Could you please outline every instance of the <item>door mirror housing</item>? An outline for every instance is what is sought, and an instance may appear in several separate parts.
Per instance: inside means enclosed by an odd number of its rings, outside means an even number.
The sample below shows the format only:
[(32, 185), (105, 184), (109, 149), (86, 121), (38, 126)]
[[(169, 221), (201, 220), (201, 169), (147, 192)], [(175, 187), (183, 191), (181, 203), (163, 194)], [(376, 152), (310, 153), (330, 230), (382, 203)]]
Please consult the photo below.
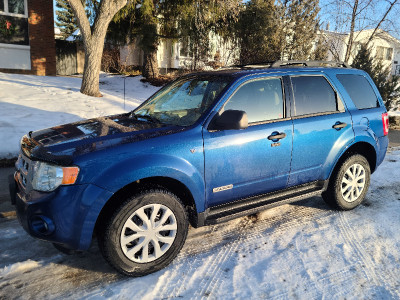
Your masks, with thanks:
[(210, 122), (209, 130), (235, 130), (246, 129), (248, 126), (248, 119), (247, 114), (245, 111), (235, 110), (226, 110), (220, 115), (216, 115), (213, 119), (211, 123)]

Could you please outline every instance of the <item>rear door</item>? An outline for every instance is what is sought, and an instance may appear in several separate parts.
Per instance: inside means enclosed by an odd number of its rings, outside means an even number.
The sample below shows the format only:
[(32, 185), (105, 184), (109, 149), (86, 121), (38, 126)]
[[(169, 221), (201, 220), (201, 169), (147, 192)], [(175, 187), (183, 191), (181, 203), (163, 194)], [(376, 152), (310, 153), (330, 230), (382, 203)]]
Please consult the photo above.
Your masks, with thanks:
[[(288, 116), (286, 109), (282, 77), (263, 78), (251, 79), (238, 86), (219, 113), (225, 110), (243, 110), (248, 114), (249, 128), (242, 130), (230, 130), (210, 131), (205, 128), (203, 130), (205, 162), (206, 195), (209, 207), (234, 200), (286, 188), (290, 167), (292, 144), (292, 121)], [(273, 140), (268, 139), (269, 136), (284, 133), (285, 138)]]
[(292, 85), (292, 111), (294, 132), (293, 135), (293, 147), (291, 171), (288, 186), (293, 186), (315, 181), (327, 179), (330, 170), (338, 155), (354, 137), (351, 115), (345, 107), (339, 95), (335, 90), (328, 79), (323, 74), (317, 73), (294, 76), (290, 77)]

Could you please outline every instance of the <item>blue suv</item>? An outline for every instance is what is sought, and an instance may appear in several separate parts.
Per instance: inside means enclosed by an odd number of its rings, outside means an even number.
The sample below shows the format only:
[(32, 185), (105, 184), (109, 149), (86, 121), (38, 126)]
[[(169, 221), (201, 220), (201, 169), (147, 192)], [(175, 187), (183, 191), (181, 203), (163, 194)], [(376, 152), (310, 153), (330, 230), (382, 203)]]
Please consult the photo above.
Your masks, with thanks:
[(332, 207), (343, 210), (353, 209), (364, 200), (370, 181), (370, 176), (383, 161), (388, 145), (388, 115), (381, 97), (372, 80), (365, 72), (347, 67), (344, 63), (320, 62), (276, 62), (269, 65), (250, 65), (218, 71), (192, 74), (180, 78), (165, 86), (132, 112), (87, 120), (32, 132), (23, 137), (16, 171), (10, 182), (10, 189), (20, 223), (30, 235), (53, 243), (59, 249), (65, 252), (88, 249), (95, 235), (104, 258), (121, 273), (131, 276), (145, 275), (163, 268), (173, 260), (184, 244), (190, 224), (195, 227), (217, 223), (304, 198), (319, 195)]

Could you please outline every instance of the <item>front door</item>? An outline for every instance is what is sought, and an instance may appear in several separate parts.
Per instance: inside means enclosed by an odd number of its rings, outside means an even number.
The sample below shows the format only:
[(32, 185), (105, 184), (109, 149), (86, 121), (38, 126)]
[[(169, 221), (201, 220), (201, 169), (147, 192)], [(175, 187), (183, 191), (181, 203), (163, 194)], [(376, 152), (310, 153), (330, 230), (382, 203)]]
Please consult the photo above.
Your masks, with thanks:
[[(290, 166), (292, 146), (292, 133), (293, 127), (291, 118), (286, 118), (285, 100), (282, 78), (277, 77), (273, 78), (260, 78), (247, 81), (237, 88), (233, 94), (225, 104), (220, 113), (225, 110), (243, 110), (248, 114), (249, 128), (242, 130), (207, 131), (206, 127), (203, 131), (205, 158), (206, 199), (209, 207), (255, 195), (282, 189), (286, 187), (290, 170)], [(273, 139), (272, 135), (280, 135), (281, 139)]]

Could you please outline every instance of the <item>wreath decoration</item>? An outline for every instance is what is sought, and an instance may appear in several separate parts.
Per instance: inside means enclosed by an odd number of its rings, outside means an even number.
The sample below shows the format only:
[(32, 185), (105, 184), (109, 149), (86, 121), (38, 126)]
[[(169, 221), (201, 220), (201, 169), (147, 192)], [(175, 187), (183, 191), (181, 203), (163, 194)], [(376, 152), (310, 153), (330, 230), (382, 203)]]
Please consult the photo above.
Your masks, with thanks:
[(10, 39), (15, 33), (16, 29), (14, 24), (10, 21), (3, 17), (0, 17), (0, 35), (4, 37), (5, 38)]

